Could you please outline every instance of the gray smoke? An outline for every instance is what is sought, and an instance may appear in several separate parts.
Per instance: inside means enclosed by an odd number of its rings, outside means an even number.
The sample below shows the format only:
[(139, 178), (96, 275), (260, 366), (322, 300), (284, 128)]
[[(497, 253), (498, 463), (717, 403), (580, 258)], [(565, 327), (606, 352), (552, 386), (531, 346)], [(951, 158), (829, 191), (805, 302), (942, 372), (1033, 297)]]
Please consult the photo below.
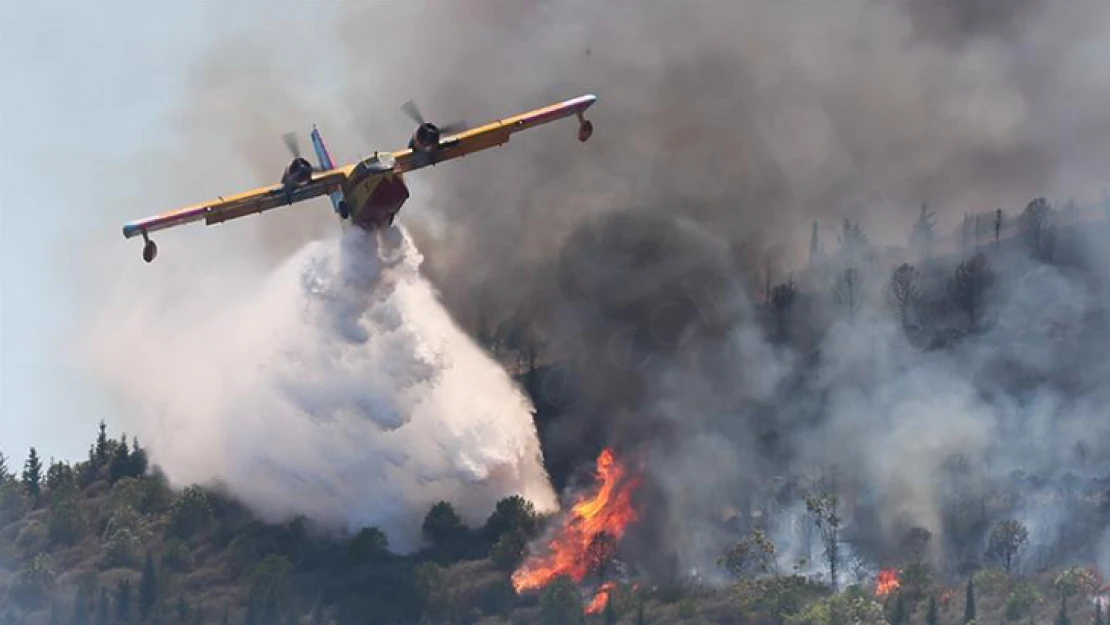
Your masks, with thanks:
[[(722, 507), (779, 514), (773, 526), (796, 525), (799, 514), (791, 484), (835, 470), (855, 535), (876, 534), (875, 559), (911, 525), (929, 529), (937, 561), (962, 558), (945, 537), (972, 523), (965, 511), (1023, 470), (1054, 483), (1075, 467), (1074, 444), (1088, 440), (1088, 471), (1106, 460), (1095, 415), (1107, 384), (1099, 353), (1102, 261), (1097, 232), (1075, 247), (1089, 250), (1085, 274), (1056, 270), (1014, 253), (998, 264), (988, 331), (940, 351), (910, 345), (881, 297), (890, 269), (880, 260), (861, 275), (867, 299), (849, 315), (831, 294), (842, 261), (828, 261), (827, 270), (805, 275), (810, 224), (817, 219), (827, 253), (838, 251), (834, 231), (843, 217), (860, 221), (875, 246), (903, 245), (922, 201), (938, 213), (938, 253), (955, 251), (946, 237), (964, 214), (1003, 208), (1012, 216), (1036, 195), (1089, 201), (1102, 192), (1108, 147), (1105, 5), (849, 0), (833, 3), (741, 3), (519, 2), (483, 0), (464, 4), (356, 5), (342, 8), (335, 30), (346, 67), (336, 74), (349, 108), (324, 120), (353, 133), (332, 140), (346, 153), (402, 146), (409, 130), (397, 106), (412, 96), (432, 119), (480, 122), (587, 92), (598, 93), (594, 139), (579, 146), (570, 120), (518, 135), (504, 148), (410, 176), (414, 197), (401, 216), (427, 259), (423, 266), (454, 316), (469, 327), (511, 321), (545, 344), (557, 371), (544, 378), (541, 391), (563, 411), (544, 431), (547, 464), (586, 461), (603, 442), (648, 449), (653, 481), (644, 531), (660, 536), (679, 570), (708, 569), (719, 552), (748, 523), (722, 523)], [(787, 341), (771, 339), (762, 292), (768, 269), (775, 284), (796, 275), (800, 287)], [(277, 74), (256, 73), (240, 48), (228, 86), (249, 79), (279, 113), (302, 105)], [(266, 254), (283, 256), (318, 235), (314, 228), (262, 219)], [(1075, 517), (1031, 504), (1016, 513), (1042, 533)], [(278, 132), (267, 132), (266, 173), (281, 167), (271, 145)], [(228, 99), (220, 124), (249, 119)], [(265, 123), (241, 126), (244, 145), (253, 145)], [(205, 81), (221, 75), (215, 62), (200, 72)]]

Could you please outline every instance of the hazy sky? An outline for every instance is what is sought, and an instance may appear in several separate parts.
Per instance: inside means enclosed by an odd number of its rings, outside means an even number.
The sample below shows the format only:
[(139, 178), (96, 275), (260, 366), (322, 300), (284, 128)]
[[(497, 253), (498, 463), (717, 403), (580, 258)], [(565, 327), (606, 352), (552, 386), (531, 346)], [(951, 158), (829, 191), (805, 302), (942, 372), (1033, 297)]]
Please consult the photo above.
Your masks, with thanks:
[[(169, 115), (181, 114), (181, 95), (200, 56), (213, 41), (234, 32), (248, 32), (265, 40), (283, 40), (282, 23), (297, 21), (299, 37), (323, 37), (329, 5), (314, 3), (266, 3), (266, 11), (281, 11), (284, 19), (258, 19), (259, 3), (239, 2), (174, 3), (121, 1), (87, 3), (4, 0), (0, 3), (0, 57), (6, 60), (0, 91), (0, 112), (4, 141), (0, 156), (0, 450), (20, 464), (33, 444), (46, 457), (81, 458), (94, 433), (96, 421), (102, 418), (113, 425), (115, 410), (107, 398), (72, 366), (67, 345), (79, 326), (73, 284), (87, 252), (67, 243), (78, 238), (108, 252), (124, 246), (138, 263), (140, 245), (121, 237), (121, 213), (136, 218), (171, 208), (178, 202), (207, 199), (182, 197), (178, 188), (167, 198), (150, 197), (146, 205), (111, 211), (102, 206), (106, 196), (124, 196), (141, 173), (129, 168), (152, 143), (174, 141)], [(328, 42), (321, 40), (312, 55), (319, 59)], [(144, 163), (148, 171), (160, 172), (157, 163)], [(236, 185), (243, 176), (229, 176)]]

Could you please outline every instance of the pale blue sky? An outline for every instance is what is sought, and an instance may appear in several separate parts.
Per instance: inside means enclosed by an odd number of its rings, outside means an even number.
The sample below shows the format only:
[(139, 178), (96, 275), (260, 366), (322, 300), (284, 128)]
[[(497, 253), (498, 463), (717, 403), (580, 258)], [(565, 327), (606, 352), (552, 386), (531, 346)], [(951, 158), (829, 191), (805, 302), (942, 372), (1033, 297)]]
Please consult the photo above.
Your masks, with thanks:
[[(33, 444), (44, 457), (82, 458), (100, 417), (112, 422), (112, 410), (102, 392), (66, 364), (65, 337), (77, 326), (72, 271), (81, 261), (76, 251), (58, 242), (77, 237), (123, 245), (116, 220), (107, 221), (102, 212), (80, 203), (82, 189), (127, 183), (126, 173), (114, 181), (100, 180), (81, 165), (93, 158), (119, 164), (135, 157), (145, 143), (166, 139), (170, 130), (158, 124), (174, 108), (196, 59), (213, 40), (234, 31), (255, 30), (266, 10), (320, 17), (321, 3), (190, 2), (186, 3), (120, 1), (98, 2), (0, 0), (0, 57), (5, 60), (0, 92), (0, 121), (4, 140), (0, 155), (0, 407), (0, 449), (19, 465)], [(151, 213), (171, 208), (152, 201)]]

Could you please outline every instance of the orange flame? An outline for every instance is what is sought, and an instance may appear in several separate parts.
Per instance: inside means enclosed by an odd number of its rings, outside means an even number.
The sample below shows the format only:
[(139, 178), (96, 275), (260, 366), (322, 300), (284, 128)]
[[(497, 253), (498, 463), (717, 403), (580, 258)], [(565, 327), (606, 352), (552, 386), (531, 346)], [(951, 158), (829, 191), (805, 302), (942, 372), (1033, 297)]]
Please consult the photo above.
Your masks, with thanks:
[[(637, 520), (637, 515), (632, 506), (631, 497), (639, 482), (639, 477), (630, 474), (616, 459), (612, 450), (605, 448), (596, 460), (596, 477), (599, 484), (595, 493), (589, 497), (580, 497), (575, 503), (548, 545), (548, 553), (537, 556), (530, 556), (512, 576), (512, 583), (517, 593), (540, 588), (558, 576), (568, 575), (576, 582), (581, 582), (596, 564), (599, 538), (604, 536), (614, 546), (622, 537), (628, 525)], [(596, 596), (590, 607), (600, 600)], [(600, 598), (603, 608), (606, 600)]]
[(585, 614), (595, 614), (599, 613), (605, 608), (608, 603), (610, 595), (615, 587), (615, 583), (610, 581), (603, 584), (598, 590), (592, 600), (585, 609)]
[(883, 597), (895, 591), (900, 587), (900, 583), (898, 579), (898, 571), (894, 569), (885, 569), (880, 571), (876, 579), (875, 590), (876, 597)]
[(955, 591), (951, 589), (945, 589), (940, 596), (940, 603), (942, 607), (947, 607), (954, 594)]

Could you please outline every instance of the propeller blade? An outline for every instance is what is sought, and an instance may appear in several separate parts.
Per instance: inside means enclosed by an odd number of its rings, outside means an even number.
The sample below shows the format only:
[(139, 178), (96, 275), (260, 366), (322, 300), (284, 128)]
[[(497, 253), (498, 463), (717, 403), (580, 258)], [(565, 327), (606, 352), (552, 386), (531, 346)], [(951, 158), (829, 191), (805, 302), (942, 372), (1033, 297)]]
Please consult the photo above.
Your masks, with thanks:
[(419, 125), (424, 124), (424, 118), (416, 104), (410, 99), (405, 102), (402, 106), (402, 110)]
[(296, 133), (291, 132), (283, 135), (283, 140), (287, 148), (292, 154), (294, 158), (300, 158), (301, 156), (298, 138)]
[(441, 135), (451, 135), (459, 133), (467, 129), (467, 124), (465, 120), (459, 120), (439, 127)]

